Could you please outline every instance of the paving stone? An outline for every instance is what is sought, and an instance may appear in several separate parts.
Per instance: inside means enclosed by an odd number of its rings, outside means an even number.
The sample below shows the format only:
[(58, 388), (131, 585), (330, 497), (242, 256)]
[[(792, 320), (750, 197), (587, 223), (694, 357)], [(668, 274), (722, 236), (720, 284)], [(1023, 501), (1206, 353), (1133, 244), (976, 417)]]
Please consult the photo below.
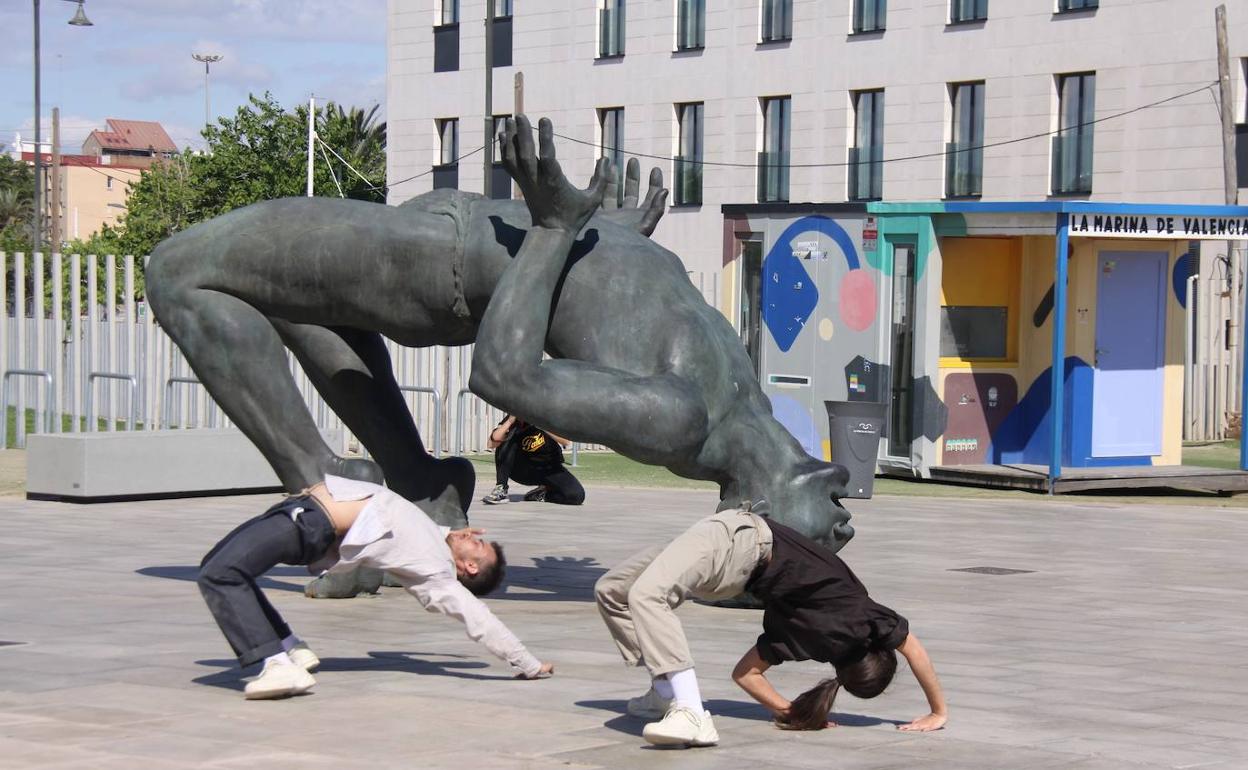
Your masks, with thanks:
[[(675, 534), (716, 507), (713, 495), (699, 491), (593, 489), (580, 509), (530, 503), (473, 509), (472, 520), (508, 545), (510, 572), (506, 591), (488, 603), (539, 656), (557, 665), (554, 679), (524, 683), (470, 640), (455, 622), (425, 612), (399, 588), (351, 601), (311, 601), (301, 595), (309, 576), (299, 567), (279, 567), (263, 581), (274, 604), (325, 660), (314, 694), (279, 702), (245, 702), (239, 673), (193, 582), (201, 555), (232, 527), (269, 506), (272, 495), (78, 506), (0, 498), (0, 586), (1, 638), (28, 644), (0, 647), (0, 768), (38, 768), (463, 767), (466, 746), (481, 770), (568, 768), (843, 768), (1054, 768), (1096, 770), (1184, 767), (1239, 768), (1248, 760), (1248, 744), (1238, 715), (1248, 712), (1248, 679), (1242, 609), (1248, 590), (1242, 557), (1248, 520), (1234, 510), (1114, 504), (1074, 499), (973, 500), (883, 497), (850, 503), (858, 536), (842, 553), (877, 599), (905, 614), (932, 655), (951, 703), (951, 722), (943, 731), (919, 736), (894, 729), (927, 709), (904, 663), (891, 689), (870, 702), (841, 694), (834, 708), (835, 729), (806, 734), (782, 732), (727, 676), (757, 635), (761, 613), (692, 603), (679, 610), (722, 741), (719, 748), (680, 752), (651, 749), (640, 737), (642, 723), (624, 715), (624, 702), (647, 688), (644, 672), (623, 667), (592, 602), (592, 583), (611, 564)], [(796, 695), (832, 671), (809, 661), (769, 671), (779, 691)], [(987, 575), (950, 571), (979, 565), (1034, 570), (1031, 574)]]

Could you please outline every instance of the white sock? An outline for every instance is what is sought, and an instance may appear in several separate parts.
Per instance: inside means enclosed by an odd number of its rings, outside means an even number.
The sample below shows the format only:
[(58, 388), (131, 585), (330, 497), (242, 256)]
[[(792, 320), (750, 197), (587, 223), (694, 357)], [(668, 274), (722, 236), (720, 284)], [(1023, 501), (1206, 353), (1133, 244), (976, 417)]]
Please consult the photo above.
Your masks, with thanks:
[(293, 633), (281, 640), (281, 644), (284, 652), (288, 653), (302, 641)]
[(703, 709), (702, 699), (695, 672), (693, 668), (667, 674), (673, 692), (676, 705), (686, 707), (701, 713)]
[(293, 665), (293, 662), (285, 651), (265, 658), (264, 663), (266, 667), (271, 663)]
[(662, 698), (671, 701), (674, 697), (673, 689), (670, 681), (665, 675), (661, 675), (652, 679), (652, 686), (656, 693)]

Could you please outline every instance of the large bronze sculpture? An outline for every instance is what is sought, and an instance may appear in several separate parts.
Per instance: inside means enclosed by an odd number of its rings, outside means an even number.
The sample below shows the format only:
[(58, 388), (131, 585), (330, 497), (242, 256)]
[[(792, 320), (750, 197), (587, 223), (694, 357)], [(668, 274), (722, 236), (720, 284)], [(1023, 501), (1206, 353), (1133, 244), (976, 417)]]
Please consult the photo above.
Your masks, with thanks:
[[(464, 458), (434, 459), (427, 453), (394, 379), (382, 335), (407, 346), (476, 344), (470, 388), (489, 403), (571, 439), (606, 444), (627, 457), (720, 484), (722, 507), (764, 500), (773, 517), (838, 550), (854, 534), (839, 503), (847, 476), (844, 468), (812, 458), (773, 416), (733, 327), (693, 288), (678, 257), (647, 238), (663, 210), (666, 194), (657, 178), (641, 207), (600, 209), (610, 170), (603, 161), (585, 192), (567, 182), (556, 159), (550, 122), (542, 120), (537, 141), (522, 115), (501, 136), (503, 161), (525, 195), (523, 201), (497, 201), (458, 191), (433, 191), (396, 207), (345, 200), (297, 198), (261, 202), (195, 226), (160, 243), (148, 264), (148, 299), (156, 316), (220, 406), (260, 449), (290, 491), (312, 485), (327, 473), (375, 479), (379, 469), (368, 461), (341, 459), (324, 443), (288, 371), (283, 345), (293, 352), (325, 400), (376, 458), (387, 484), (447, 525), (462, 526), (473, 494), (474, 470)], [(629, 168), (629, 199), (636, 201), (637, 174)]]

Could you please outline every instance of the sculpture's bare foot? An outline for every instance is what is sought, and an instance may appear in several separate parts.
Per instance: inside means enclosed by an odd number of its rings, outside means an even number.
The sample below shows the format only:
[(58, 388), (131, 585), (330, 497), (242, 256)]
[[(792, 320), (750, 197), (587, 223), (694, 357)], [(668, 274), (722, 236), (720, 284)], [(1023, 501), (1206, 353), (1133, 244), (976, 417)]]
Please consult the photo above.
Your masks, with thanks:
[(668, 192), (663, 186), (663, 177), (661, 169), (657, 167), (652, 168), (645, 199), (639, 204), (639, 187), (640, 163), (635, 157), (628, 160), (625, 176), (624, 194), (622, 205), (618, 199), (618, 170), (612, 163), (607, 174), (607, 181), (600, 216), (634, 229), (646, 236), (651, 235), (665, 211)]
[(534, 145), (531, 123), (523, 113), (507, 120), (499, 137), (502, 163), (521, 189), (536, 227), (578, 233), (601, 204), (606, 186), (606, 171), (610, 162), (605, 158), (600, 160), (588, 188), (580, 191), (567, 180), (557, 160), (553, 140), (553, 128), (549, 119), (543, 118), (539, 121), (538, 144)]
[(380, 466), (371, 460), (364, 458), (346, 458), (335, 456), (322, 469), (325, 474), (377, 484), (384, 484), (384, 474)]

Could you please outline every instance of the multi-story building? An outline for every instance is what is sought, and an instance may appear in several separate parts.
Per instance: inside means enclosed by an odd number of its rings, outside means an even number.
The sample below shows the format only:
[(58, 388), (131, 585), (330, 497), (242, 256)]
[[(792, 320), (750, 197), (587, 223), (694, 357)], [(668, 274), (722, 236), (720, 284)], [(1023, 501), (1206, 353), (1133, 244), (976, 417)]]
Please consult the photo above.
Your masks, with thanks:
[[(882, 463), (923, 473), (942, 463), (1040, 462), (1049, 376), (1068, 320), (1076, 402), (1103, 400), (1058, 439), (1066, 465), (1177, 463), (1183, 418), (1162, 405), (1182, 396), (1184, 281), (1214, 254), (1188, 243), (1217, 237), (1225, 257), (1228, 230), (1196, 218), (1242, 216), (1227, 205), (1214, 0), (582, 0), (423, 0), (393, 0), (389, 19), (389, 177), (394, 203), (439, 185), (480, 192), (484, 180), (486, 2), (494, 4), (492, 117), (511, 114), (519, 98), (526, 113), (553, 119), (561, 164), (581, 184), (600, 154), (662, 168), (673, 197), (655, 238), (680, 256), (692, 273), (716, 275), (713, 299), (741, 330), (777, 409), (800, 414), (787, 424), (815, 455), (829, 451), (821, 400), (875, 400), (889, 405)], [(1099, 362), (1105, 346), (1141, 324), (1160, 325), (1149, 338), (1147, 392), (1131, 408), (1159, 415), (1136, 433), (1110, 402), (1144, 386), (1114, 382)], [(1247, 123), (1248, 15), (1231, 5), (1228, 40), (1233, 120)], [(1109, 323), (1136, 290), (1106, 288), (1110, 272), (1135, 286), (1166, 279), (1141, 306), (1145, 315)], [(1041, 310), (1070, 262), (1070, 319)], [(971, 419), (959, 420), (957, 407), (982, 402)], [(1088, 369), (1088, 393), (1079, 390), (1081, 367)], [(1154, 257), (1122, 260), (1125, 248)]]

